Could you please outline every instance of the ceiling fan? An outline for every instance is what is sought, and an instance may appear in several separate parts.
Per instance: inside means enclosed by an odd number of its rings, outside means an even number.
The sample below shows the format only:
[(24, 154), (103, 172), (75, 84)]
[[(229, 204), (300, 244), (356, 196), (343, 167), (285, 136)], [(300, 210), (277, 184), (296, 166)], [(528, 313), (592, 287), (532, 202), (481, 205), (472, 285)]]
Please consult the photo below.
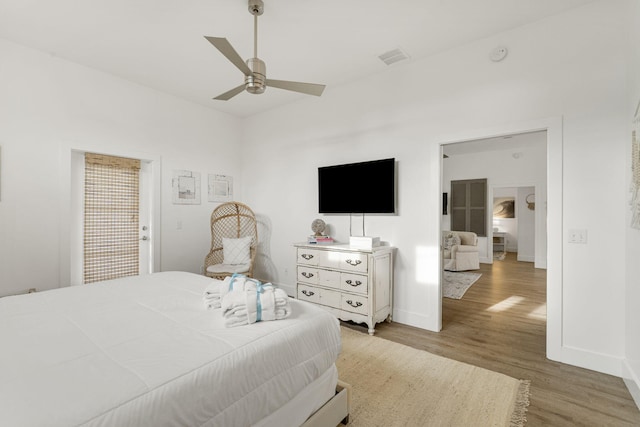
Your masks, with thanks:
[(216, 100), (228, 100), (245, 90), (250, 93), (255, 94), (260, 94), (264, 92), (267, 86), (318, 96), (323, 92), (325, 85), (290, 81), (267, 79), (265, 63), (257, 57), (257, 20), (258, 16), (263, 14), (264, 8), (264, 4), (262, 0), (248, 0), (248, 7), (249, 11), (254, 17), (254, 57), (249, 59), (245, 62), (230, 44), (226, 38), (204, 36), (215, 47), (245, 75), (245, 80), (243, 84), (232, 89), (214, 98)]

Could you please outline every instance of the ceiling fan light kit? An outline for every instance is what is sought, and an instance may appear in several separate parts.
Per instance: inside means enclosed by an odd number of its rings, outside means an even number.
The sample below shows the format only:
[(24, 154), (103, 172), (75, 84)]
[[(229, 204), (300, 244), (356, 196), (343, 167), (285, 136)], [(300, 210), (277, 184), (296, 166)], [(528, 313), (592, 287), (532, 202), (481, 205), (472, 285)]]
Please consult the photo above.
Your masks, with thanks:
[(226, 38), (204, 36), (215, 47), (245, 75), (244, 84), (243, 84), (232, 89), (214, 98), (216, 100), (228, 100), (245, 90), (250, 93), (255, 94), (262, 94), (268, 86), (317, 96), (321, 95), (326, 85), (289, 81), (266, 79), (266, 64), (258, 58), (257, 51), (257, 17), (263, 14), (264, 10), (264, 4), (262, 0), (248, 0), (248, 10), (254, 17), (254, 57), (244, 61), (231, 45)]

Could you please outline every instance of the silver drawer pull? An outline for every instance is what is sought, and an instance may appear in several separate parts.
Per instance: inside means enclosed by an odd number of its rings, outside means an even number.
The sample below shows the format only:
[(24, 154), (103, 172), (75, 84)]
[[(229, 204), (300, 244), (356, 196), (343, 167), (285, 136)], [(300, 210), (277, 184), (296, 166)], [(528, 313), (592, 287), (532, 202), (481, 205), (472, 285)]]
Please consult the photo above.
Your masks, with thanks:
[(306, 278), (310, 278), (314, 276), (314, 274), (312, 273), (303, 272), (300, 274)]
[(352, 300), (348, 300), (345, 302), (355, 308), (359, 307), (363, 305), (362, 303), (357, 301), (357, 302), (354, 303)]
[(354, 287), (360, 286), (363, 283), (360, 281), (356, 280), (355, 283), (351, 280), (346, 280), (346, 283)]
[(315, 293), (311, 291), (304, 290), (300, 291), (305, 295), (309, 297), (314, 295)]
[(313, 258), (315, 256), (311, 254), (301, 254), (301, 257), (305, 259), (305, 260), (309, 260)]
[(352, 266), (356, 266), (362, 263), (362, 261), (360, 260), (355, 260), (347, 259), (346, 262), (347, 263)]

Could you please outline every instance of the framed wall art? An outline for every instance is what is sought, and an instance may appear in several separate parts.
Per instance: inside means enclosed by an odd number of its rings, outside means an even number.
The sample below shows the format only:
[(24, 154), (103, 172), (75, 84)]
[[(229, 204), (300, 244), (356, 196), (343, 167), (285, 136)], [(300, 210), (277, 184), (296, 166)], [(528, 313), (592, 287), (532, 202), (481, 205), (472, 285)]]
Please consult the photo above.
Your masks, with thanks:
[(493, 218), (515, 218), (515, 197), (495, 197), (493, 205)]
[(208, 202), (227, 202), (233, 200), (233, 179), (231, 176), (215, 174), (208, 174)]
[(201, 178), (200, 173), (186, 170), (174, 170), (172, 182), (172, 199), (174, 204), (201, 204), (201, 186), (200, 182)]

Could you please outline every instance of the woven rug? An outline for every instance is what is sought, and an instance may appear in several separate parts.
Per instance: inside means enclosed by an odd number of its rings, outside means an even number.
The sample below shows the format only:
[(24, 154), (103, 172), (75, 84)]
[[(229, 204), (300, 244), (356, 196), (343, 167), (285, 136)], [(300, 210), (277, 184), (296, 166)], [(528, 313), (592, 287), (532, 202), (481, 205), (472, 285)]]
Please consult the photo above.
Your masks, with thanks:
[(443, 284), (442, 288), (443, 292), (443, 297), (454, 299), (461, 299), (471, 285), (477, 281), (482, 275), (478, 273), (456, 272), (444, 271), (443, 278)]
[(399, 426), (523, 426), (529, 401), (529, 381), (521, 381), (505, 375), (435, 355), (347, 328), (342, 326), (342, 351), (337, 362), (339, 378), (352, 386), (350, 417), (350, 427)]

